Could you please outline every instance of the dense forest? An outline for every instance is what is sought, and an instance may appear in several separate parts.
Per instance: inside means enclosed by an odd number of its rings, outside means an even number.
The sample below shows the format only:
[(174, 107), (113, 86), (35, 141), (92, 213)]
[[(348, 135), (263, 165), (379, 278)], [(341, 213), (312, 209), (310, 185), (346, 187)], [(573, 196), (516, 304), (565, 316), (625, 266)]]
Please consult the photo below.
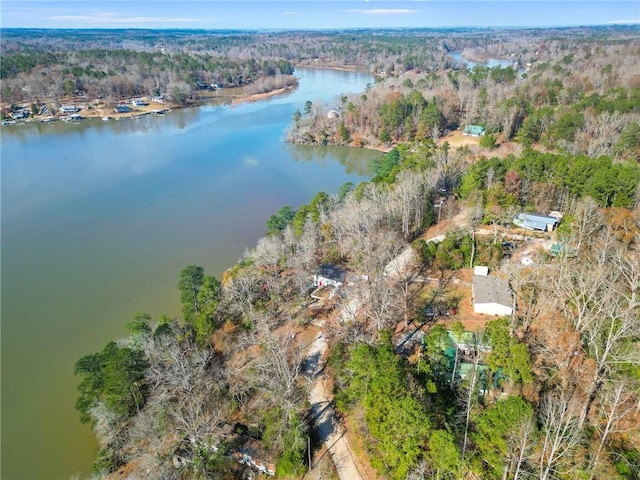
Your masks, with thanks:
[[(468, 68), (447, 68), (431, 72), (417, 68), (403, 70), (389, 78), (388, 71), (379, 79), (385, 79), (358, 96), (343, 96), (333, 105), (313, 105), (296, 115), (288, 136), (292, 142), (320, 144), (333, 143), (360, 146), (388, 146), (396, 143), (430, 138), (435, 141), (450, 131), (472, 124), (483, 126), (486, 132), (485, 145), (491, 147), (513, 140), (524, 146), (539, 144), (545, 148), (598, 156), (603, 155), (638, 159), (640, 139), (640, 66), (637, 61), (640, 45), (637, 41), (622, 42), (620, 37), (588, 39), (559, 36), (525, 45), (507, 41), (501, 44), (502, 52), (511, 51), (507, 57), (513, 60), (513, 65), (490, 67), (481, 64)], [(484, 58), (497, 50), (488, 46), (482, 50)]]
[[(305, 205), (284, 206), (267, 219), (265, 236), (218, 280), (198, 265), (188, 265), (175, 278), (183, 312), (181, 319), (137, 314), (128, 325), (130, 334), (77, 361), (78, 409), (82, 421), (92, 424), (101, 445), (95, 468), (97, 478), (253, 478), (259, 471), (285, 478), (474, 479), (638, 479), (640, 475), (640, 142), (640, 45), (637, 28), (611, 28), (508, 31), (479, 30), (281, 33), (146, 31), (55, 38), (60, 53), (43, 53), (44, 35), (10, 33), (3, 41), (12, 61), (2, 67), (3, 96), (49, 68), (62, 83), (76, 77), (86, 81), (94, 70), (107, 74), (126, 57), (124, 77), (144, 63), (158, 67), (153, 75), (191, 75), (189, 81), (234, 67), (247, 79), (307, 63), (333, 67), (368, 66), (379, 80), (360, 95), (338, 97), (333, 105), (321, 105), (312, 98), (292, 120), (287, 139), (303, 143), (382, 147), (386, 151), (371, 167), (371, 181), (346, 185), (332, 195), (321, 191)], [(509, 314), (475, 313), (474, 273), (489, 268), (488, 277), (507, 284), (513, 308)], [(467, 68), (448, 55), (454, 50), (477, 62), (495, 57), (513, 59), (513, 66)], [(557, 228), (525, 229), (516, 219), (524, 213), (544, 214)], [(484, 127), (485, 135), (450, 144), (449, 134), (471, 123)], [(346, 464), (353, 464), (356, 473), (345, 478)], [(347, 447), (353, 462), (336, 453)]]
[(280, 57), (264, 57), (242, 54), (230, 55), (222, 41), (219, 48), (225, 51), (180, 48), (171, 42), (167, 47), (163, 42), (164, 35), (150, 35), (153, 40), (151, 44), (143, 32), (112, 32), (113, 36), (99, 32), (70, 33), (65, 31), (9, 30), (2, 37), (3, 60), (0, 66), (0, 90), (3, 103), (10, 105), (9, 111), (19, 104), (49, 105), (67, 101), (88, 101), (103, 99), (113, 102), (143, 96), (164, 98), (179, 105), (193, 103), (202, 90), (247, 86), (250, 93), (260, 93), (296, 83), (290, 78), (294, 68), (290, 62)]

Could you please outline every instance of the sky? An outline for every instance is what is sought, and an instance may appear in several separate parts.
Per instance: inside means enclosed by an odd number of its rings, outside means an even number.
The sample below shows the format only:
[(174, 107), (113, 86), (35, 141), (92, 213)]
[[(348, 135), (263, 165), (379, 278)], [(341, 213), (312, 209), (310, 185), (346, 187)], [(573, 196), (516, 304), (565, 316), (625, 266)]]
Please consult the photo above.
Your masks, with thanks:
[(640, 25), (640, 0), (609, 1), (605, 0), (494, 0), (490, 1), (482, 0), (365, 0), (355, 1), (333, 0), (237, 0), (233, 1), (223, 0), (79, 0), (57, 1), (22, 0), (0, 0), (0, 28), (138, 28), (239, 29), (303, 29), (459, 27), (529, 27), (628, 24)]

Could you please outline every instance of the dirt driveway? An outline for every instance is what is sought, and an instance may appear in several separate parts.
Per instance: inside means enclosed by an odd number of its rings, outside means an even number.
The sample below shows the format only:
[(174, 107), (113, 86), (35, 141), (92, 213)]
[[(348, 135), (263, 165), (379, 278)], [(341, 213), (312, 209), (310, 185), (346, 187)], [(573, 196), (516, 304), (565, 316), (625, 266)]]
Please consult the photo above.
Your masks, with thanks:
[(316, 433), (331, 455), (338, 475), (341, 480), (362, 480), (363, 478), (357, 468), (355, 457), (344, 431), (344, 427), (337, 421), (336, 414), (332, 403), (333, 399), (332, 392), (326, 387), (326, 379), (324, 374), (325, 356), (328, 347), (324, 334), (320, 331), (310, 346), (304, 362), (304, 375), (312, 381), (309, 391), (309, 400), (311, 407), (312, 417)]

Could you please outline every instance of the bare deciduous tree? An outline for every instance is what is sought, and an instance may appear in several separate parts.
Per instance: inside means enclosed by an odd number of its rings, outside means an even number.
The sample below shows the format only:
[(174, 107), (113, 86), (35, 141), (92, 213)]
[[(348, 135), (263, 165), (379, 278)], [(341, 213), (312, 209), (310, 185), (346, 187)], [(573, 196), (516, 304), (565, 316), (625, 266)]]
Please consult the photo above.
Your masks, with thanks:
[(595, 427), (600, 436), (597, 448), (591, 459), (587, 470), (591, 472), (590, 479), (593, 479), (598, 473), (598, 469), (601, 455), (604, 447), (612, 433), (621, 432), (634, 427), (628, 426), (624, 427), (622, 422), (626, 417), (630, 417), (632, 412), (636, 409), (636, 398), (639, 393), (636, 388), (635, 396), (631, 390), (629, 382), (625, 377), (618, 380), (612, 379), (605, 382), (598, 394), (600, 400), (599, 417)]
[[(546, 394), (542, 400), (539, 411), (539, 420), (541, 424), (542, 442), (541, 450), (538, 461), (538, 472), (540, 480), (547, 480), (553, 478), (563, 461), (568, 459), (582, 439), (582, 432), (579, 426), (578, 413), (569, 396), (561, 391), (554, 391)], [(568, 468), (572, 468), (569, 464)]]

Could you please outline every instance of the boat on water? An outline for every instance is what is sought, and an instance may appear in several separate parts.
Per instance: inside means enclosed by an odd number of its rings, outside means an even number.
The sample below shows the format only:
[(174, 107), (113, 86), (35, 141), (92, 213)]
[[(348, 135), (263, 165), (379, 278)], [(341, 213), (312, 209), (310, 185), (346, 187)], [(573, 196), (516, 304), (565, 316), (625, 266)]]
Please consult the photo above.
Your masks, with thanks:
[(102, 116), (102, 120), (106, 122), (106, 121), (110, 121), (111, 119), (112, 118), (108, 116), (104, 116), (103, 118)]
[(67, 122), (74, 122), (74, 123), (82, 119), (81, 115), (79, 114), (73, 114), (65, 117), (61, 117), (61, 120)]

